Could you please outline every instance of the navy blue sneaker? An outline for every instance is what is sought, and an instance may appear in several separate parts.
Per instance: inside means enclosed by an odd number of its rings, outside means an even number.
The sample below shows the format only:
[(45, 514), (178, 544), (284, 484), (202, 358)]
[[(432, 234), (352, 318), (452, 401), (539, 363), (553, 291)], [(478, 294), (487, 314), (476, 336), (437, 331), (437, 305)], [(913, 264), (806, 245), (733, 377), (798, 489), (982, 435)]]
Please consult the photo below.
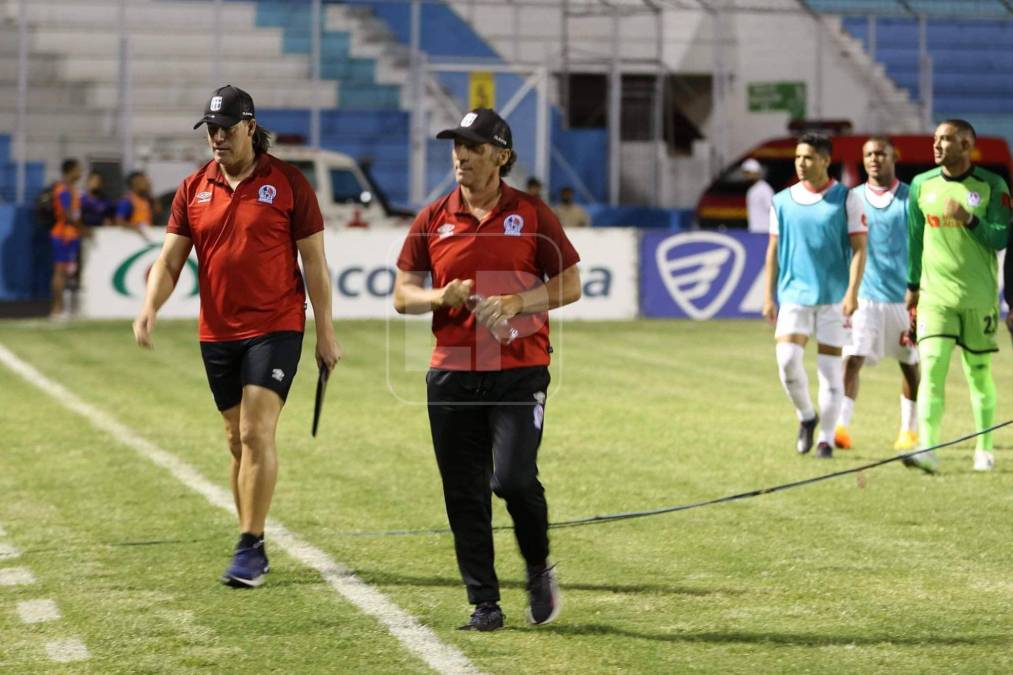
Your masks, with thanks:
[(222, 577), (222, 583), (237, 588), (256, 588), (263, 584), (265, 576), (270, 570), (263, 539), (244, 534), (237, 545), (231, 564)]
[(502, 610), (496, 602), (484, 602), (477, 605), (467, 624), (460, 626), (457, 630), (471, 630), (485, 632), (497, 630), (503, 627), (504, 623), (504, 616)]
[(562, 606), (562, 600), (555, 572), (555, 566), (546, 565), (528, 569), (528, 577), (527, 588), (529, 599), (529, 606), (527, 610), (527, 620), (534, 625), (541, 625), (549, 623), (557, 618)]

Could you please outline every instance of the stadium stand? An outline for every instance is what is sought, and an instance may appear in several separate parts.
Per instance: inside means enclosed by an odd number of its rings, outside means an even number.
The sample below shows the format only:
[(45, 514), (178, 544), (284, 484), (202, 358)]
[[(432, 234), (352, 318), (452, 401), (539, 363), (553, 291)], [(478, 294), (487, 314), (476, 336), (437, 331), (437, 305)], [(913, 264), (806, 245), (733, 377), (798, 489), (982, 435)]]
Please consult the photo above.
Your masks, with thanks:
[[(309, 139), (309, 108), (314, 96), (322, 106), (321, 147), (348, 153), (365, 164), (391, 203), (408, 204), (410, 119), (406, 98), (410, 17), (407, 5), (384, 2), (326, 2), (321, 40), (323, 85), (314, 93), (310, 76), (311, 28), (309, 3), (295, 6), (281, 0), (234, 0), (224, 4), (223, 22), (230, 30), (219, 46), (225, 57), (220, 67), (223, 79), (239, 83), (255, 95), (260, 120), (269, 128), (290, 137)], [(29, 159), (46, 163), (52, 178), (59, 158), (70, 155), (86, 158), (114, 156), (120, 151), (118, 101), (119, 1), (107, 0), (85, 3), (66, 0), (40, 0), (27, 6), (32, 35), (30, 51)], [(131, 41), (134, 153), (140, 158), (200, 156), (192, 132), (178, 120), (190, 118), (213, 84), (207, 62), (213, 40), (212, 4), (183, 0), (141, 0), (129, 3), (126, 19)], [(425, 3), (423, 14), (423, 49), (431, 59), (452, 57), (500, 62), (498, 55), (457, 13), (442, 3)], [(599, 198), (605, 197), (605, 130), (564, 130), (556, 113), (553, 117), (553, 143), (581, 173), (580, 179)], [(0, 80), (13, 91), (17, 70), (17, 33), (12, 20), (0, 28)], [(446, 145), (430, 140), (429, 189), (439, 184), (446, 174)], [(533, 95), (512, 119), (518, 138), (534, 144)], [(448, 96), (466, 102), (467, 75), (440, 76)], [(0, 134), (14, 127), (14, 96), (0, 103)], [(522, 78), (504, 75), (498, 83), (502, 101), (521, 85)], [(0, 0), (0, 8), (10, 20), (17, 17), (17, 1)], [(574, 182), (556, 161), (553, 170), (555, 184)], [(533, 152), (525, 148), (518, 173), (528, 171)], [(6, 167), (0, 170), (0, 197), (8, 192)]]
[(1009, 3), (993, 0), (879, 2), (870, 0), (809, 0), (808, 4), (816, 11), (843, 14), (843, 25), (884, 67), (888, 75), (914, 98), (921, 97), (919, 82), (919, 16), (926, 16), (926, 45), (933, 64), (933, 114), (935, 118), (960, 117), (968, 119), (981, 134), (1004, 136), (1013, 144), (1013, 30), (1013, 11)]
[[(605, 201), (607, 173), (607, 135), (604, 129), (565, 129), (558, 111), (553, 108), (551, 137), (553, 144), (578, 176), (572, 176), (559, 160), (552, 160), (550, 180), (552, 185), (572, 184), (575, 178), (583, 184), (596, 200)], [(498, 64), (505, 61), (496, 51), (466, 20), (444, 3), (426, 2), (421, 9), (420, 47), (431, 62), (460, 59)], [(369, 0), (349, 0), (343, 4), (360, 8), (384, 23), (394, 38), (405, 48), (410, 44), (411, 14), (408, 4)], [(529, 97), (518, 107), (518, 114), (510, 119), (521, 153), (517, 174), (533, 171), (530, 163), (533, 153), (527, 146), (531, 146), (535, 137), (534, 97)], [(427, 171), (427, 186), (432, 190), (446, 175), (446, 144), (430, 140), (427, 155), (437, 161), (430, 161)], [(448, 94), (459, 102), (467, 101), (468, 79), (466, 75), (443, 73), (437, 78)], [(497, 76), (498, 99), (505, 102), (523, 83), (523, 78), (515, 75)], [(407, 184), (407, 170), (402, 177), (402, 183)]]

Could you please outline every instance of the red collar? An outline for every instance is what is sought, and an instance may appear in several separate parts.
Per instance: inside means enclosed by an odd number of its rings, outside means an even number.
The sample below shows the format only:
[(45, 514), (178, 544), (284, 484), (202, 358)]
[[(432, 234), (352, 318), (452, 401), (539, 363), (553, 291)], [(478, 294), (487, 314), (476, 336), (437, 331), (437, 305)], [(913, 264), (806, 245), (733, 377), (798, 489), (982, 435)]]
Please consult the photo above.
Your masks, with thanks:
[[(262, 153), (256, 156), (255, 167), (248, 178), (256, 176), (262, 176), (267, 175), (270, 171), (270, 160), (267, 153)], [(228, 186), (228, 182), (221, 173), (219, 163), (212, 160), (205, 175), (208, 181)]]
[[(507, 210), (515, 207), (517, 200), (517, 191), (501, 180), (500, 187), (501, 193), (498, 201), (490, 211), (489, 215), (491, 216), (500, 211)], [(451, 213), (471, 215), (470, 209), (465, 205), (460, 185), (449, 196), (446, 205), (446, 210)]]

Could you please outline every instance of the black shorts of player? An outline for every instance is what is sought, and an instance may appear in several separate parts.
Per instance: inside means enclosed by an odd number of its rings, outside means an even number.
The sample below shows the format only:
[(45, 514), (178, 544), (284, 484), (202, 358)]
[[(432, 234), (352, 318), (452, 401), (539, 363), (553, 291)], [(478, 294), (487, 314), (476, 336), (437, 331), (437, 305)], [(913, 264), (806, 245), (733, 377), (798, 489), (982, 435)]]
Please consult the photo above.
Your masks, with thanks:
[(257, 385), (274, 391), (285, 401), (296, 373), (301, 354), (303, 332), (282, 331), (242, 340), (222, 342), (201, 342), (201, 352), (211, 390), (218, 410), (222, 412), (241, 403), (244, 385)]

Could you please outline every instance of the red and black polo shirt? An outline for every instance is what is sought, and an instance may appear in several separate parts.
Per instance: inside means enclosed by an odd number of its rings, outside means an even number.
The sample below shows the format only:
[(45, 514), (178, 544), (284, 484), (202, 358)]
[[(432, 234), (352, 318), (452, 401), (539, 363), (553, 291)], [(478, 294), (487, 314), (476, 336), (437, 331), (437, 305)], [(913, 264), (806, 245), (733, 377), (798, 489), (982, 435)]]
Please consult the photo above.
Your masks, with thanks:
[[(501, 199), (490, 214), (480, 222), (469, 211), (462, 198), (460, 188), (424, 208), (413, 222), (396, 265), (403, 271), (432, 273), (434, 287), (442, 287), (454, 279), (474, 280), (473, 292), (486, 296), (512, 294), (532, 288), (577, 263), (580, 257), (565, 234), (557, 217), (544, 202), (501, 183)], [(432, 325), (437, 342), (429, 365), (439, 369), (488, 371), (550, 364), (548, 312), (520, 315), (511, 320), (511, 325), (519, 330), (520, 336), (508, 345), (502, 345), (484, 328), (477, 324), (472, 314), (464, 307), (435, 310)]]
[(233, 191), (213, 160), (184, 180), (175, 195), (167, 232), (192, 239), (198, 258), (200, 299), (199, 337), (201, 341), (216, 342), (239, 340), (279, 331), (303, 331), (305, 326), (305, 291), (297, 260), (297, 241), (323, 230), (323, 218), (313, 189), (298, 169), (264, 152), (258, 156), (255, 170)]

